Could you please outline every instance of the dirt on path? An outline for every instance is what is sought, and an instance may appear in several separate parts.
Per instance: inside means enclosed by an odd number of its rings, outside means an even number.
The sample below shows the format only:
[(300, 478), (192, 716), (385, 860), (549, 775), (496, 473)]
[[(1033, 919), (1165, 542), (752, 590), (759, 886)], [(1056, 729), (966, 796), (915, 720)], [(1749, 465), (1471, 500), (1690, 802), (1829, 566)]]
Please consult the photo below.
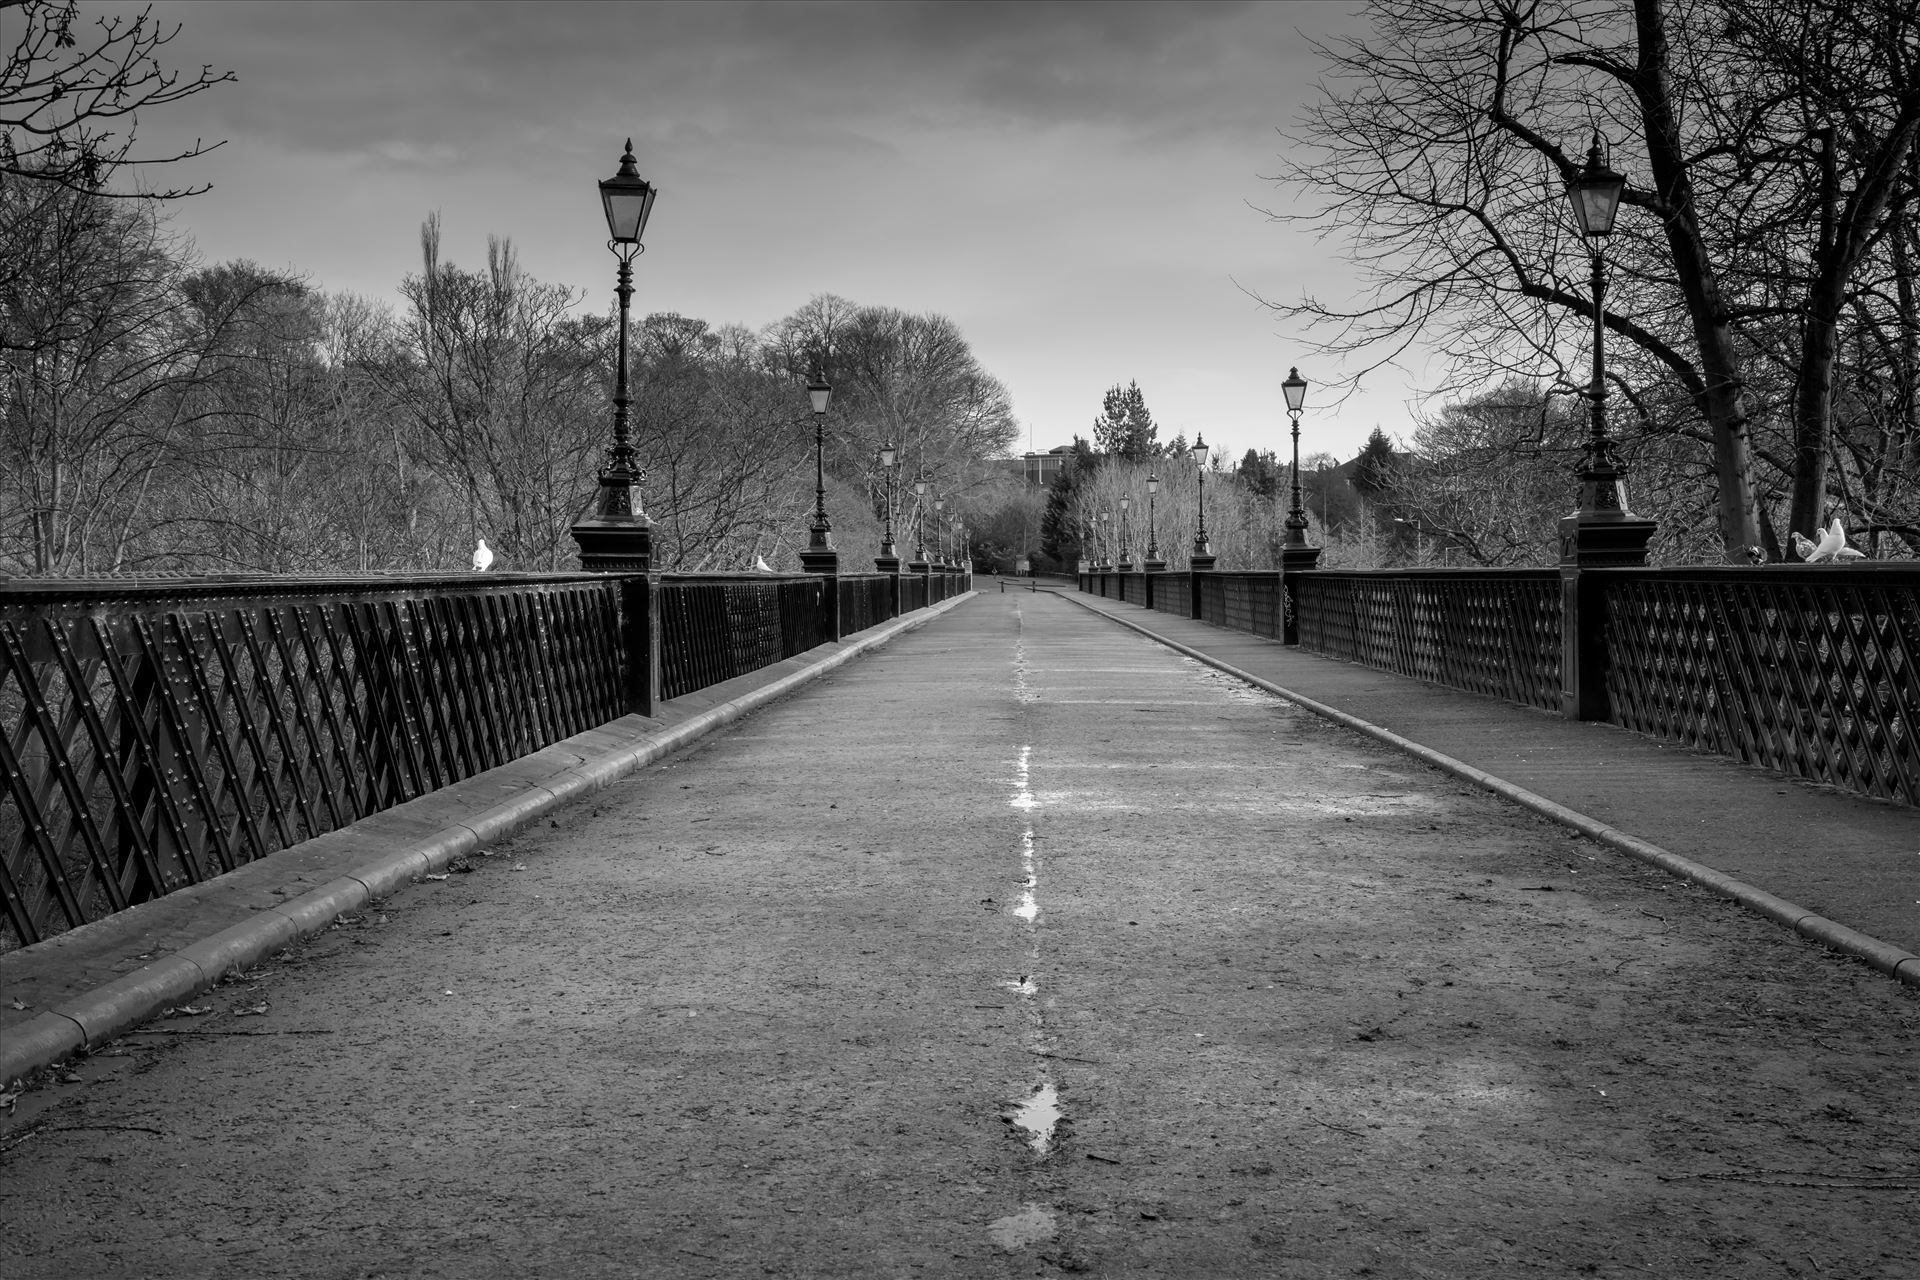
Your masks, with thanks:
[(1383, 1276), (1912, 1277), (1920, 1267), (1920, 994), (1046, 595), (988, 595), (439, 880), (417, 886), (84, 1060), (0, 1119), (0, 1274), (31, 1277)]

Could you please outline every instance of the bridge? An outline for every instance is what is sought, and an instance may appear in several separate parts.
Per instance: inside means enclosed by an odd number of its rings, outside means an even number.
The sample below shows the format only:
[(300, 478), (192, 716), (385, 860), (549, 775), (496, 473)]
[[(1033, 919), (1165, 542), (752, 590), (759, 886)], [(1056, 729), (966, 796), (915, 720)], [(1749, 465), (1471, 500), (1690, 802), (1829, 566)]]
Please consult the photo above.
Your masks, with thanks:
[(945, 574), (686, 579), (640, 575), (0, 586), (8, 941), (0, 972), (7, 1108), (0, 1130), (7, 1275), (1135, 1275), (1908, 1274), (1920, 1261), (1920, 1121), (1910, 1103), (1920, 1031), (1920, 821), (1914, 818), (1917, 612), (1912, 569), (1517, 572), (1087, 574), (1041, 585)]

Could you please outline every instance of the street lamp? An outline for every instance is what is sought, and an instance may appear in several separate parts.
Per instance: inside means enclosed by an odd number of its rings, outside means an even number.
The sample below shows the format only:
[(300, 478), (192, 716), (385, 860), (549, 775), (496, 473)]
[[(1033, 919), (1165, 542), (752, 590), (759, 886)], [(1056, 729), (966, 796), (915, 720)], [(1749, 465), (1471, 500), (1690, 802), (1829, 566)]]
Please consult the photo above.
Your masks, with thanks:
[(876, 568), (884, 573), (897, 573), (900, 568), (900, 561), (895, 544), (894, 518), (895, 510), (895, 495), (898, 469), (897, 452), (891, 440), (880, 445), (878, 457), (887, 482), (885, 528), (880, 554), (876, 559)]
[(1286, 405), (1291, 421), (1292, 452), (1291, 475), (1291, 507), (1284, 525), (1286, 530), (1284, 545), (1290, 549), (1307, 546), (1305, 534), (1308, 524), (1301, 505), (1299, 483), (1299, 416), (1303, 409), (1307, 383), (1294, 367), (1282, 385)]
[(1159, 481), (1156, 473), (1150, 471), (1147, 483), (1149, 498), (1149, 541), (1142, 567), (1145, 572), (1157, 572), (1163, 570), (1165, 565), (1158, 555), (1156, 529), (1156, 503)]
[(816, 428), (816, 508), (809, 530), (808, 547), (799, 554), (805, 572), (836, 573), (838, 565), (838, 553), (833, 547), (830, 522), (824, 504), (824, 422), (831, 396), (831, 387), (822, 376), (817, 375), (807, 387)]
[(1420, 564), (1424, 559), (1423, 527), (1417, 519), (1408, 519), (1394, 516), (1393, 521), (1396, 526), (1403, 526), (1414, 534), (1415, 561), (1416, 565)]
[(925, 537), (925, 499), (930, 487), (930, 474), (924, 471), (913, 481), (913, 488), (916, 496), (915, 515), (915, 530), (918, 549), (918, 559), (911, 567), (914, 572), (926, 573), (928, 560)]
[(1099, 547), (1102, 555), (1103, 569), (1110, 565), (1110, 557), (1112, 548), (1111, 511), (1103, 509), (1099, 514)]
[(1646, 544), (1657, 526), (1628, 511), (1624, 480), (1629, 469), (1621, 462), (1607, 430), (1604, 350), (1605, 288), (1602, 240), (1612, 233), (1626, 179), (1604, 163), (1602, 138), (1596, 131), (1584, 166), (1568, 178), (1567, 193), (1581, 234), (1588, 242), (1593, 310), (1590, 432), (1581, 473), (1580, 509), (1561, 521), (1561, 559), (1563, 563), (1597, 564), (1643, 564)]
[(1131, 572), (1132, 564), (1128, 547), (1130, 496), (1122, 496), (1118, 499), (1119, 513), (1119, 558), (1116, 566), (1121, 573)]
[(1197, 432), (1195, 440), (1190, 450), (1195, 465), (1198, 484), (1198, 505), (1199, 509), (1198, 526), (1190, 559), (1192, 569), (1205, 571), (1211, 569), (1215, 561), (1206, 532), (1204, 500), (1204, 474), (1209, 455), (1209, 447), (1204, 442), (1202, 433)]
[(946, 519), (944, 515), (945, 500), (937, 498), (934, 503), (934, 525), (935, 523), (938, 563), (943, 567), (948, 563), (946, 529)]
[(569, 530), (580, 548), (582, 568), (591, 572), (646, 571), (650, 568), (651, 526), (637, 493), (646, 476), (631, 441), (628, 418), (628, 336), (633, 258), (644, 251), (642, 239), (658, 190), (638, 175), (632, 144), (628, 138), (616, 176), (598, 182), (610, 236), (608, 246), (619, 260), (616, 291), (619, 300), (618, 359), (614, 397), (613, 441), (608, 450), (591, 511), (580, 518)]

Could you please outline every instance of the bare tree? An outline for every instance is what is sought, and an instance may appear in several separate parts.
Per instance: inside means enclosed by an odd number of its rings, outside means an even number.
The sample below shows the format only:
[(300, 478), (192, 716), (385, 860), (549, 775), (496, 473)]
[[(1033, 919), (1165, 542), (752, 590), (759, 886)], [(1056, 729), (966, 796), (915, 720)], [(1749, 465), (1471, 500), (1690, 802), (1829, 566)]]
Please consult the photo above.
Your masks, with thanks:
[(135, 155), (138, 111), (178, 101), (235, 77), (204, 65), (194, 78), (162, 68), (155, 56), (180, 33), (179, 23), (169, 28), (153, 19), (150, 5), (133, 17), (105, 16), (82, 26), (75, 0), (0, 0), (1, 26), (18, 33), (0, 71), (0, 176), (52, 183), (73, 191), (152, 200), (171, 200), (207, 190), (207, 185), (107, 192), (104, 185), (119, 168), (157, 166), (193, 158), (222, 144), (198, 142), (171, 155)]
[[(1666, 432), (1699, 442), (1711, 463), (1723, 549), (1778, 545), (1762, 504), (1775, 470), (1792, 491), (1788, 515), (1796, 528), (1822, 508), (1829, 419), (1835, 329), (1893, 215), (1913, 195), (1908, 163), (1920, 117), (1915, 0), (1695, 0), (1477, 0), (1377, 0), (1375, 36), (1325, 51), (1337, 77), (1282, 178), (1322, 197), (1317, 209), (1282, 216), (1326, 219), (1349, 237), (1368, 292), (1357, 306), (1306, 299), (1279, 310), (1340, 325), (1327, 345), (1391, 358), (1416, 339), (1432, 340), (1452, 362), (1459, 391), (1515, 374), (1577, 389), (1571, 357), (1595, 302), (1581, 282), (1560, 188), (1576, 172), (1589, 133), (1605, 132), (1630, 173), (1604, 324), (1638, 354), (1612, 369), (1642, 432)], [(1794, 319), (1793, 447), (1775, 452), (1756, 444), (1752, 333), (1785, 315)]]

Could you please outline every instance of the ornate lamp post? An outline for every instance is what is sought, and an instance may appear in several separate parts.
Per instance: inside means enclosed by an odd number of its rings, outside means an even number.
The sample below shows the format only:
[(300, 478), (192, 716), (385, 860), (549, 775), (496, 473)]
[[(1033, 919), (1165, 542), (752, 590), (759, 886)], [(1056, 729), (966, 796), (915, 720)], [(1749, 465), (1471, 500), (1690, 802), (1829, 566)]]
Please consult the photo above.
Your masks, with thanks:
[(881, 446), (878, 452), (879, 461), (887, 480), (885, 531), (879, 554), (875, 561), (877, 570), (884, 573), (899, 573), (901, 562), (895, 544), (894, 518), (895, 510), (895, 496), (898, 472), (897, 452), (893, 443), (889, 441)]
[(1591, 379), (1588, 395), (1591, 402), (1590, 429), (1582, 471), (1579, 510), (1560, 521), (1562, 563), (1586, 565), (1643, 565), (1646, 545), (1655, 530), (1655, 523), (1633, 515), (1628, 508), (1624, 480), (1629, 469), (1620, 461), (1607, 429), (1604, 347), (1604, 269), (1602, 239), (1611, 234), (1626, 179), (1604, 163), (1601, 138), (1596, 131), (1585, 166), (1569, 178), (1567, 189), (1575, 217), (1589, 248), (1594, 324)]
[(925, 574), (929, 569), (925, 535), (925, 499), (930, 487), (929, 475), (923, 471), (912, 483), (916, 498), (915, 511), (915, 531), (919, 557), (909, 565), (909, 571)]
[(1156, 473), (1150, 471), (1147, 483), (1149, 498), (1149, 540), (1142, 566), (1144, 571), (1150, 573), (1163, 571), (1166, 563), (1159, 557), (1156, 532), (1156, 506), (1159, 481)]
[(1100, 568), (1104, 569), (1111, 566), (1111, 510), (1102, 510), (1099, 514), (1098, 546), (1100, 551)]
[(1301, 505), (1299, 482), (1299, 418), (1304, 406), (1304, 396), (1308, 384), (1299, 374), (1297, 367), (1290, 369), (1289, 378), (1281, 384), (1291, 422), (1292, 453), (1291, 474), (1291, 504), (1288, 517), (1284, 523), (1286, 531), (1284, 545), (1288, 548), (1305, 547), (1308, 523)]
[(628, 418), (628, 330), (632, 282), (631, 260), (645, 250), (641, 240), (658, 190), (639, 176), (629, 138), (616, 175), (598, 183), (610, 236), (608, 246), (619, 260), (616, 290), (619, 300), (618, 361), (614, 398), (613, 438), (592, 507), (569, 530), (579, 547), (582, 569), (593, 572), (646, 572), (650, 569), (651, 523), (643, 511), (637, 488), (646, 477), (630, 438)]
[(934, 502), (934, 521), (936, 537), (936, 562), (944, 568), (948, 562), (948, 551), (946, 518), (944, 513), (945, 499), (936, 498)]
[(1133, 567), (1128, 546), (1130, 497), (1122, 495), (1118, 500), (1119, 514), (1119, 556), (1116, 568), (1123, 573), (1130, 572)]
[(1295, 367), (1281, 386), (1291, 421), (1292, 454), (1291, 473), (1291, 507), (1284, 525), (1286, 530), (1281, 551), (1282, 642), (1290, 645), (1299, 643), (1294, 580), (1296, 575), (1316, 568), (1322, 549), (1308, 545), (1306, 538), (1308, 523), (1301, 505), (1299, 482), (1299, 418), (1303, 409), (1307, 383)]
[(799, 554), (804, 571), (815, 573), (836, 573), (838, 568), (838, 553), (833, 547), (831, 527), (824, 504), (824, 422), (831, 396), (831, 388), (824, 378), (817, 376), (807, 387), (816, 428), (816, 506), (813, 520), (810, 524), (808, 547)]
[(1205, 526), (1204, 487), (1204, 473), (1210, 449), (1204, 442), (1202, 433), (1197, 432), (1190, 452), (1195, 463), (1198, 485), (1198, 525), (1190, 560), (1192, 569), (1203, 571), (1212, 569), (1216, 559), (1212, 553)]

